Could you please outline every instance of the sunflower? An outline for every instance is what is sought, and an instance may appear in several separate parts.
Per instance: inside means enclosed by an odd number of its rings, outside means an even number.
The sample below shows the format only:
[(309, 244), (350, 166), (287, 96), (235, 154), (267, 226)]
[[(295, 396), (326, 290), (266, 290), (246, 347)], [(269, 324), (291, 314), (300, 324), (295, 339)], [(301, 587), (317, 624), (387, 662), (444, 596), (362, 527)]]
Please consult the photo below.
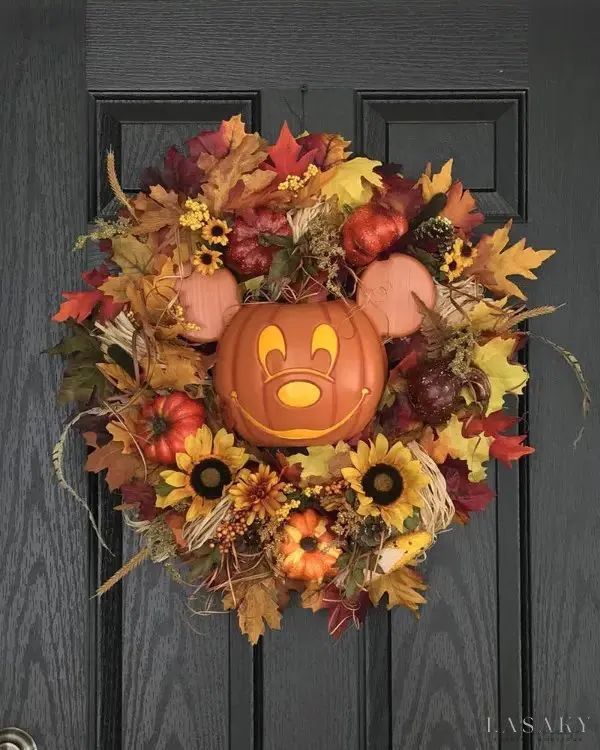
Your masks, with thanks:
[(212, 244), (219, 244), (225, 246), (228, 244), (228, 238), (227, 236), (232, 230), (224, 220), (212, 218), (208, 221), (202, 229), (201, 235), (204, 240)]
[(234, 499), (236, 509), (249, 511), (246, 521), (247, 525), (251, 525), (257, 516), (262, 520), (266, 515), (275, 516), (285, 500), (282, 490), (284, 483), (280, 481), (278, 474), (262, 463), (254, 473), (248, 469), (241, 469), (236, 482), (231, 488), (229, 493)]
[(427, 484), (428, 480), (421, 467), (420, 463), (403, 443), (397, 442), (390, 449), (388, 441), (383, 434), (378, 434), (374, 443), (359, 441), (356, 452), (350, 454), (353, 467), (342, 468), (343, 475), (357, 495), (359, 504), (356, 512), (363, 516), (380, 516), (389, 525), (403, 532), (405, 519), (413, 514), (413, 507), (420, 507), (422, 502), (419, 490)]
[(192, 265), (195, 266), (195, 270), (205, 275), (212, 276), (223, 264), (221, 257), (222, 253), (218, 251), (210, 249), (204, 245), (201, 245), (198, 249), (194, 251), (192, 258)]
[(188, 436), (185, 440), (185, 452), (176, 454), (176, 462), (180, 471), (172, 470), (161, 471), (160, 476), (171, 489), (167, 494), (158, 496), (156, 506), (162, 508), (173, 506), (185, 499), (190, 499), (191, 503), (186, 516), (186, 521), (190, 522), (203, 515), (207, 515), (236, 477), (237, 472), (242, 468), (249, 458), (243, 448), (234, 446), (234, 436), (222, 428), (213, 436), (207, 425), (203, 425), (195, 434)]

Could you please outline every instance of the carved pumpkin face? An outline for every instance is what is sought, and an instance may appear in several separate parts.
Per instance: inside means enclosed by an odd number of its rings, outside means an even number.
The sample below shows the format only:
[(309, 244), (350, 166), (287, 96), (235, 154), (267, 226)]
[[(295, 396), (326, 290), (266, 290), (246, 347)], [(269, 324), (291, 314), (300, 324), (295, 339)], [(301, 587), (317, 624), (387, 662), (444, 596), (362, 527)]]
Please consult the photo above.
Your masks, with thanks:
[(262, 446), (302, 446), (334, 443), (358, 434), (373, 417), (384, 387), (387, 363), (379, 335), (367, 315), (354, 304), (340, 301), (296, 305), (268, 303), (249, 304), (242, 307), (227, 327), (219, 343), (214, 384), (223, 406), (226, 423), (245, 439)]

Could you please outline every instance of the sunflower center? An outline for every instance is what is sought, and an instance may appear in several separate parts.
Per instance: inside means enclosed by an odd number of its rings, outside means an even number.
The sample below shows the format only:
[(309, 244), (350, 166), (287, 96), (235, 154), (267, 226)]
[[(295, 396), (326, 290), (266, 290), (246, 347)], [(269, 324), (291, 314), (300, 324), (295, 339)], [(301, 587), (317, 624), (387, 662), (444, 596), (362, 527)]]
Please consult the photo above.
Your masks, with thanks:
[(375, 504), (385, 506), (395, 502), (402, 494), (404, 486), (402, 477), (398, 469), (393, 466), (387, 464), (379, 463), (369, 468), (362, 478), (362, 486), (366, 495), (372, 498)]
[(317, 547), (318, 542), (316, 538), (311, 536), (303, 537), (300, 541), (300, 546), (304, 551), (309, 552), (314, 551)]
[(161, 415), (157, 415), (152, 418), (151, 425), (151, 429), (154, 436), (159, 436), (168, 430), (168, 422)]
[(216, 225), (212, 227), (211, 232), (212, 235), (218, 237), (218, 236), (222, 236), (224, 232), (223, 227), (219, 226), (220, 225)]
[(191, 485), (198, 495), (208, 499), (216, 499), (221, 497), (224, 487), (231, 482), (232, 477), (230, 469), (225, 463), (218, 459), (212, 458), (208, 458), (203, 460), (194, 467), (190, 476), (190, 481)]
[(203, 252), (200, 256), (201, 263), (205, 265), (210, 265), (212, 262), (213, 258), (211, 254), (206, 252)]

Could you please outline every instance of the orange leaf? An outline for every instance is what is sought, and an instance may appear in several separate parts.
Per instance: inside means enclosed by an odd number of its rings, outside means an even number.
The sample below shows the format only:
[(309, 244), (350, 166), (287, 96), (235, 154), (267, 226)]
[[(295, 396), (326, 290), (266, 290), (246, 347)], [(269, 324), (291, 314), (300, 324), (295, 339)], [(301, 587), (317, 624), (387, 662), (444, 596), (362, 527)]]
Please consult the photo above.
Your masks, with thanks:
[(107, 444), (97, 448), (88, 456), (85, 467), (87, 471), (97, 473), (103, 470), (107, 469), (106, 480), (108, 485), (111, 490), (115, 490), (132, 478), (142, 465), (138, 457), (132, 454), (125, 454), (122, 452), (124, 447), (122, 443), (113, 440)]
[(469, 190), (463, 190), (463, 184), (457, 181), (452, 184), (447, 194), (447, 202), (441, 214), (452, 222), (455, 228), (462, 230), (465, 234), (469, 234), (474, 228), (482, 223), (484, 219), (484, 214), (477, 210), (477, 205)]
[(280, 182), (290, 175), (302, 175), (310, 163), (312, 163), (316, 152), (315, 148), (301, 155), (302, 147), (292, 135), (286, 122), (284, 122), (281, 129), (277, 142), (268, 149), (269, 160), (264, 164), (265, 168), (276, 172)]

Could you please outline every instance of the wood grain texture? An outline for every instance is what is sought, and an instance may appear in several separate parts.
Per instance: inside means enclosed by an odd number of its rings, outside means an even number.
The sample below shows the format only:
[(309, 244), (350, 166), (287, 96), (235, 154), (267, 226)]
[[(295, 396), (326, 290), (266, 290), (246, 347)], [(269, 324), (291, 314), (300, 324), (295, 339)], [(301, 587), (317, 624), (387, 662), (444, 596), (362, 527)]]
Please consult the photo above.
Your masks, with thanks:
[[(576, 746), (590, 750), (600, 745), (600, 576), (598, 460), (600, 425), (597, 406), (600, 389), (599, 324), (600, 272), (597, 247), (600, 230), (599, 178), (600, 144), (597, 125), (600, 118), (600, 102), (598, 28), (600, 13), (597, 4), (583, 0), (568, 6), (563, 1), (533, 2), (530, 29), (531, 92), (530, 101), (530, 240), (542, 247), (559, 247), (560, 255), (548, 262), (531, 294), (532, 305), (542, 300), (569, 303), (555, 317), (537, 322), (532, 329), (571, 349), (580, 359), (596, 402), (576, 450), (571, 447), (581, 425), (580, 396), (571, 372), (553, 351), (534, 340), (530, 351), (531, 379), (529, 423), (532, 443), (538, 447), (530, 462), (531, 590), (531, 621), (533, 708), (536, 716), (588, 716), (588, 729)], [(571, 747), (569, 736), (554, 737), (553, 748)], [(543, 747), (546, 738), (535, 735), (533, 747)]]
[[(371, 7), (362, 0), (305, 0), (301, 3), (286, 3), (279, 0), (235, 0), (220, 4), (207, 23), (207, 8), (192, 0), (151, 0), (114, 0), (108, 4), (102, 0), (89, 0), (88, 5), (88, 80), (91, 87), (100, 90), (126, 88), (131, 90), (259, 87), (308, 85), (334, 88), (341, 85), (376, 88), (478, 88), (482, 82), (491, 87), (524, 85), (526, 81), (525, 55), (527, 7), (518, 0), (505, 0), (501, 3), (487, 0), (399, 3), (395, 0), (381, 0)], [(131, 44), (143, 33), (143, 43)]]
[(497, 655), (496, 522), (494, 505), (483, 514), (475, 514), (466, 528), (455, 527), (441, 536), (422, 569), (429, 587), (419, 621), (406, 611), (392, 611), (391, 650), (393, 750), (459, 750), (491, 747), (490, 738), (486, 733), (486, 716), (496, 716), (498, 706), (497, 685)]
[[(3, 272), (0, 278), (2, 321), (0, 328), (0, 377), (3, 389), (0, 411), (3, 434), (0, 461), (0, 504), (3, 512), (0, 533), (0, 726), (17, 725), (29, 731), (42, 748), (83, 747), (87, 742), (87, 621), (88, 615), (87, 530), (85, 514), (54, 483), (50, 455), (65, 415), (56, 408), (56, 392), (61, 365), (41, 353), (58, 338), (58, 330), (48, 319), (58, 304), (58, 290), (76, 285), (84, 259), (69, 252), (72, 240), (85, 226), (86, 154), (83, 5), (75, 0), (25, 0), (19, 3), (0, 2), (0, 76), (2, 83), (0, 110), (1, 191), (0, 248)], [(70, 476), (81, 474), (81, 453), (69, 454), (66, 469)]]
[[(191, 615), (186, 607), (186, 590), (169, 578), (162, 566), (150, 562), (130, 575), (125, 582), (123, 592), (123, 748), (139, 750), (187, 750), (191, 748), (222, 750), (228, 743), (228, 668), (229, 632), (227, 615), (217, 615), (209, 618)], [(137, 552), (139, 542), (126, 530), (124, 541), (124, 560)]]

